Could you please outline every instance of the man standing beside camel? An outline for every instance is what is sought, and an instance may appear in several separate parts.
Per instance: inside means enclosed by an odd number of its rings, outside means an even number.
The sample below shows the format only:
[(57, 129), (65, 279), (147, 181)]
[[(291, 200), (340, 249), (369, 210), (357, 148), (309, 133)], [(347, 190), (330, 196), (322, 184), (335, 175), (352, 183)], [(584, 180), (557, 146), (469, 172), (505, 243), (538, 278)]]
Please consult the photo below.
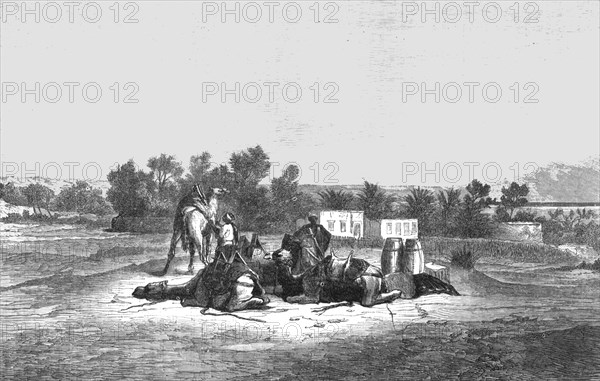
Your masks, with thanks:
[(235, 217), (232, 213), (228, 212), (223, 215), (221, 219), (223, 223), (219, 226), (216, 225), (212, 227), (217, 236), (217, 246), (216, 253), (217, 257), (222, 256), (225, 261), (229, 263), (233, 261), (235, 255), (238, 248), (239, 239), (239, 235), (237, 227), (234, 222)]
[(193, 256), (197, 250), (202, 261), (206, 264), (208, 263), (208, 253), (212, 228), (216, 223), (215, 218), (218, 207), (217, 196), (226, 192), (226, 190), (219, 188), (211, 189), (209, 197), (203, 192), (198, 184), (195, 184), (190, 193), (181, 199), (176, 209), (173, 226), (173, 230), (167, 262), (162, 274), (166, 274), (170, 263), (174, 257), (177, 244), (181, 239), (182, 243), (182, 250), (190, 252), (190, 263), (188, 267), (189, 272), (193, 272)]

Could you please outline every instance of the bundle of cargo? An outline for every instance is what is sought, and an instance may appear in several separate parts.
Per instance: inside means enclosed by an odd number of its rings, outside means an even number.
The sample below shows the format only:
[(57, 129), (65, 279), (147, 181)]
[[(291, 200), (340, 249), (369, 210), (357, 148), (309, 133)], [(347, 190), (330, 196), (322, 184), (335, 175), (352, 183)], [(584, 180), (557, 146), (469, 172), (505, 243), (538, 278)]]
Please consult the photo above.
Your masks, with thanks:
[(396, 286), (403, 291), (403, 298), (410, 298), (433, 293), (447, 293), (451, 295), (458, 295), (458, 293), (450, 284), (449, 270), (446, 267), (430, 263), (424, 264), (424, 254), (418, 239), (404, 239), (397, 237), (389, 237), (385, 241), (381, 257), (381, 266), (384, 277), (389, 277), (393, 274), (401, 273), (406, 275), (405, 278), (411, 285), (402, 284)]
[(445, 282), (450, 284), (450, 277), (448, 268), (444, 266), (433, 264), (435, 263), (429, 262), (424, 266), (424, 271), (425, 273), (435, 277)]

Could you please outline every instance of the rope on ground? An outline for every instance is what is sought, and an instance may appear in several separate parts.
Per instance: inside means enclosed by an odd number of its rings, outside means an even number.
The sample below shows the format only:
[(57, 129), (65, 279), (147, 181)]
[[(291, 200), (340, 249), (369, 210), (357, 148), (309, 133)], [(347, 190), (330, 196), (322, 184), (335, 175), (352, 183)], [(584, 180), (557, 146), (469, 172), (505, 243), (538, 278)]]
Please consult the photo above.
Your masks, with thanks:
[(122, 312), (128, 310), (132, 308), (138, 307), (142, 307), (156, 304), (162, 301), (153, 301), (155, 302), (143, 303), (144, 304), (130, 306), (124, 309), (120, 310)]
[(344, 302), (336, 304), (312, 309), (311, 312), (316, 313), (319, 315), (321, 315), (326, 311), (334, 308), (346, 306), (349, 307), (353, 306), (353, 302), (350, 302), (346, 301), (348, 302)]
[(389, 307), (389, 303), (386, 303), (386, 307), (389, 312), (391, 316), (392, 325), (394, 330), (396, 330), (394, 319), (394, 316), (390, 308)]
[(243, 317), (232, 313), (227, 312), (219, 313), (221, 314), (209, 313), (207, 312), (209, 308), (204, 308), (200, 311), (202, 315), (215, 316), (231, 316), (242, 320), (246, 320), (264, 323), (266, 323), (266, 321), (260, 319), (247, 317)]

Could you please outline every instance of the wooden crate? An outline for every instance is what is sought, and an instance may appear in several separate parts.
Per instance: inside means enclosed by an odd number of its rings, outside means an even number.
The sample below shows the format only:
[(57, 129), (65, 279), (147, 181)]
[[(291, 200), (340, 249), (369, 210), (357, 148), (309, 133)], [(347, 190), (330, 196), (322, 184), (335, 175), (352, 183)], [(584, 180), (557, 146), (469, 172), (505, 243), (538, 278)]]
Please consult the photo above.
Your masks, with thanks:
[(446, 283), (450, 284), (450, 277), (449, 270), (447, 267), (439, 265), (434, 264), (430, 262), (424, 265), (424, 272), (441, 280)]

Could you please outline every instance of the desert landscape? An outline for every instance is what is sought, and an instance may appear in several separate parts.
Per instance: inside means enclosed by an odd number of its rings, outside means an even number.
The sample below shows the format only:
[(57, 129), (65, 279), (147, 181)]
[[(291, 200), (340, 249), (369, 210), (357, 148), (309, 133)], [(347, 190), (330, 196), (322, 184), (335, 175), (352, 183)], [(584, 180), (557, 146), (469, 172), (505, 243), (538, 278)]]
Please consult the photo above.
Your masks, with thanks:
[[(600, 376), (597, 361), (600, 345), (600, 328), (597, 317), (600, 310), (600, 272), (588, 270), (565, 270), (565, 266), (575, 266), (583, 260), (568, 253), (551, 261), (503, 261), (482, 255), (473, 271), (451, 267), (451, 282), (462, 296), (432, 295), (365, 308), (357, 304), (314, 313), (313, 309), (326, 305), (291, 305), (272, 295), (268, 309), (239, 311), (233, 317), (212, 309), (202, 315), (200, 308), (182, 307), (177, 300), (151, 304), (131, 297), (134, 287), (163, 279), (151, 274), (163, 266), (170, 235), (113, 233), (70, 225), (2, 224), (2, 326), (2, 373), (4, 379), (161, 379), (177, 377), (200, 380), (258, 378), (277, 379), (298, 378), (362, 379), (366, 376), (379, 378), (484, 379), (532, 379), (560, 377), (589, 379)], [(174, 265), (165, 277), (170, 283), (187, 282), (187, 254), (178, 251)], [(356, 255), (378, 265), (381, 250), (362, 248)], [(278, 247), (279, 236), (260, 237), (267, 250)], [(426, 251), (426, 260), (449, 264)], [(345, 248), (337, 248), (338, 255), (344, 256)]]
[(600, 380), (600, 23), (600, 2), (587, 0), (441, 1), (320, 0), (306, 1), (0, 1), (0, 380), (246, 380)]

